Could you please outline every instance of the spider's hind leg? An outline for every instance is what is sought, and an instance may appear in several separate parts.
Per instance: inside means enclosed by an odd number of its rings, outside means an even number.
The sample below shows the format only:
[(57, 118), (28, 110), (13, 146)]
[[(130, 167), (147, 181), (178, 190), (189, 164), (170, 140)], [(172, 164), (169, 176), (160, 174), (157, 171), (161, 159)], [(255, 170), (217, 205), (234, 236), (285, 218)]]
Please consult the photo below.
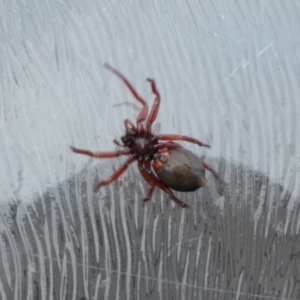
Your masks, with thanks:
[(222, 184), (226, 184), (226, 183), (217, 173), (212, 167), (202, 160), (202, 165), (203, 163), (204, 168), (211, 172), (218, 181)]
[(150, 200), (151, 200), (151, 199), (153, 195), (153, 193), (155, 189), (155, 185), (151, 186), (145, 199), (144, 198), (144, 203)]
[(177, 141), (184, 141), (192, 143), (197, 144), (200, 146), (206, 147), (210, 148), (210, 145), (202, 143), (202, 142), (194, 138), (182, 135), (164, 134), (156, 136), (156, 139), (159, 140)]
[(151, 189), (156, 186), (162, 190), (169, 195), (170, 199), (176, 203), (178, 205), (183, 208), (185, 208), (189, 207), (188, 205), (177, 198), (175, 196), (169, 187), (168, 187), (156, 177), (153, 173), (150, 168), (150, 163), (145, 164), (145, 168), (142, 164), (143, 163), (139, 163), (139, 169), (143, 177), (146, 181), (151, 187), (152, 188), (148, 191), (151, 192)]

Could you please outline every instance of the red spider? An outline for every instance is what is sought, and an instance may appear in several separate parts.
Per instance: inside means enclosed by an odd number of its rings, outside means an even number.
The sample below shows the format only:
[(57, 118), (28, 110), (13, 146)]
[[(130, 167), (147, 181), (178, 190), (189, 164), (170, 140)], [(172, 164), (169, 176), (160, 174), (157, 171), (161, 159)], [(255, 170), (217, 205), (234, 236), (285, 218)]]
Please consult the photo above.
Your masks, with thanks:
[[(137, 161), (139, 170), (143, 177), (150, 186), (150, 189), (144, 201), (150, 200), (156, 186), (168, 194), (171, 199), (182, 208), (189, 206), (177, 198), (176, 198), (170, 188), (183, 191), (192, 191), (204, 185), (205, 181), (204, 177), (205, 173), (204, 168), (210, 170), (219, 180), (223, 182), (213, 170), (206, 163), (202, 162), (198, 163), (199, 167), (195, 167), (195, 159), (199, 160), (194, 154), (173, 141), (186, 141), (206, 147), (211, 147), (203, 143), (196, 139), (187, 136), (166, 134), (156, 135), (152, 133), (151, 127), (157, 116), (160, 104), (160, 95), (153, 79), (147, 79), (155, 96), (155, 100), (149, 115), (148, 114), (148, 106), (144, 99), (138, 94), (130, 82), (119, 72), (106, 63), (106, 68), (122, 79), (137, 101), (141, 103), (143, 107), (137, 118), (136, 126), (128, 119), (124, 120), (125, 130), (125, 135), (121, 137), (122, 144), (115, 139), (113, 143), (125, 149), (112, 152), (95, 152), (70, 147), (73, 152), (86, 155), (95, 158), (112, 158), (122, 156), (129, 156), (125, 163), (107, 180), (99, 182), (95, 187), (95, 191), (114, 182), (123, 174), (131, 163)], [(184, 174), (186, 171), (197, 177), (197, 180), (201, 183), (192, 188), (183, 186), (179, 188), (175, 180), (180, 181), (178, 175), (184, 176), (189, 181), (189, 177)], [(185, 169), (179, 168), (177, 174), (171, 172), (176, 172), (172, 170), (168, 173), (169, 177), (163, 176), (167, 173), (163, 171), (161, 177), (158, 170), (164, 162), (167, 162), (167, 156), (174, 159), (168, 161), (169, 165), (176, 164)], [(155, 173), (159, 176), (156, 177), (152, 169), (152, 163)], [(182, 159), (180, 152), (185, 155)], [(181, 175), (180, 169), (184, 171)]]

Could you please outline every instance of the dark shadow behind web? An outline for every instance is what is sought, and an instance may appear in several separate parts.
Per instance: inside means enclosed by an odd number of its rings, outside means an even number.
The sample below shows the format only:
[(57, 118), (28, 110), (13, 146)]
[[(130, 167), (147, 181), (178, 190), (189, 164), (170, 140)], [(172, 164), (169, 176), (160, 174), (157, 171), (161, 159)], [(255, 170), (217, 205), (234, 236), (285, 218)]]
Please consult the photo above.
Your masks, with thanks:
[[(51, 299), (133, 299), (300, 299), (300, 253), (299, 232), (296, 232), (300, 211), (299, 203), (281, 186), (270, 181), (266, 176), (241, 165), (230, 165), (221, 159), (218, 171), (229, 184), (223, 189), (217, 184), (212, 176), (208, 174), (208, 186), (193, 193), (175, 193), (181, 200), (189, 204), (190, 209), (183, 209), (173, 204), (164, 192), (156, 191), (152, 200), (143, 207), (143, 200), (149, 187), (139, 175), (136, 167), (132, 168), (117, 182), (97, 193), (93, 192), (94, 184), (102, 178), (102, 164), (88, 170), (37, 197), (33, 204), (26, 204), (21, 201), (16, 204), (2, 205), (1, 213), (2, 225), (1, 254), (4, 267), (0, 269), (1, 289), (1, 299)], [(288, 214), (287, 205), (293, 205), (292, 213)]]

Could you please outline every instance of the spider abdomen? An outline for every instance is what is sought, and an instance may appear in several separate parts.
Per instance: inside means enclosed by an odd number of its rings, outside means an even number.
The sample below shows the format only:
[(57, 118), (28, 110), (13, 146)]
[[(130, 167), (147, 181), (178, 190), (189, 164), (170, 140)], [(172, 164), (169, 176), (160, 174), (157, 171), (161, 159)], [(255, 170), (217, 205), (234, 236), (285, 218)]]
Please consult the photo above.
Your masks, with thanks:
[(178, 191), (183, 191), (185, 192), (194, 191), (205, 185), (206, 182), (205, 177), (205, 169), (200, 158), (190, 151), (184, 148), (178, 148), (170, 150), (161, 153), (157, 153), (154, 157), (153, 168), (158, 178), (166, 185), (172, 189)]

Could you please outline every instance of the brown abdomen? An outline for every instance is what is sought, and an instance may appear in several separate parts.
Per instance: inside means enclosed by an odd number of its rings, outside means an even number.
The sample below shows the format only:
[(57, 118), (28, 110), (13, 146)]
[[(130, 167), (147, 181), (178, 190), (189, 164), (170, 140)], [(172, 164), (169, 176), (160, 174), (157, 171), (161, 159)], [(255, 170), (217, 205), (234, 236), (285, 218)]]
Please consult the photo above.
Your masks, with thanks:
[(205, 185), (206, 182), (205, 177), (205, 169), (202, 163), (200, 158), (198, 157), (192, 152), (184, 148), (176, 148), (163, 153), (156, 156), (153, 163), (153, 168), (158, 178), (166, 185), (172, 189), (178, 191), (186, 191), (184, 192), (194, 191)]

